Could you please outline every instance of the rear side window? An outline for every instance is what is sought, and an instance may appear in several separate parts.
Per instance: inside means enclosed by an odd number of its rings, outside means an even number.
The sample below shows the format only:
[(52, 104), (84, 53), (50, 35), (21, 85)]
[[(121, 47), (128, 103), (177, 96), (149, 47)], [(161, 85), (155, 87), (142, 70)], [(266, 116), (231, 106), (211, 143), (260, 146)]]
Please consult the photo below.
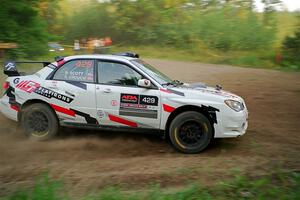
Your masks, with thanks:
[(57, 70), (53, 78), (55, 80), (75, 81), (82, 82), (94, 82), (94, 60), (73, 60), (66, 63)]
[(138, 80), (142, 79), (142, 76), (134, 70), (128, 66), (120, 63), (106, 62), (99, 61), (98, 64), (98, 77), (99, 83), (104, 84), (115, 85), (136, 86), (137, 86), (138, 82)]

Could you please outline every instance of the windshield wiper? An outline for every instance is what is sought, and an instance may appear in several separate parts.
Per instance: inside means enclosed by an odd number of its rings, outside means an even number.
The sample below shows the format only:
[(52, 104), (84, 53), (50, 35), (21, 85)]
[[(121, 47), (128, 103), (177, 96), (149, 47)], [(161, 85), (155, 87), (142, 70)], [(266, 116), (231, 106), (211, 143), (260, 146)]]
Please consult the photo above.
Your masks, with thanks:
[(175, 87), (179, 85), (183, 85), (184, 83), (178, 80), (172, 80), (174, 81), (164, 83), (161, 85), (166, 86), (172, 85), (175, 86)]

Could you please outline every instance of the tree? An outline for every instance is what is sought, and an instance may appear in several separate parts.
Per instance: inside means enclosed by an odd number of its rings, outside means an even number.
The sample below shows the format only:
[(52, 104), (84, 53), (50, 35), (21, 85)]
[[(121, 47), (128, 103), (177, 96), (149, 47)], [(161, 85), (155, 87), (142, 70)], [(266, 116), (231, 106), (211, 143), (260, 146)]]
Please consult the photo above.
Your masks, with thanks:
[(283, 42), (283, 49), (282, 47), (283, 54), (283, 58), (284, 60), (283, 65), (291, 65), (297, 67), (299, 70), (300, 68), (300, 56), (299, 58), (300, 52), (300, 16), (298, 16), (299, 23), (298, 24), (297, 30), (295, 32), (293, 36), (287, 36)]
[(8, 52), (14, 57), (29, 57), (44, 53), (47, 51), (47, 44), (49, 36), (46, 30), (46, 24), (39, 15), (38, 6), (39, 0), (24, 0), (12, 1), (0, 0), (0, 41), (5, 42), (13, 42), (18, 44), (18, 48)]
[(262, 2), (265, 6), (264, 7), (264, 23), (267, 27), (268, 26), (274, 27), (276, 23), (274, 15), (277, 9), (282, 5), (282, 1), (280, 0), (262, 0)]
[(60, 28), (58, 22), (57, 24), (57, 19), (56, 17), (59, 11), (60, 11), (60, 7), (58, 5), (58, 0), (42, 0), (44, 1), (40, 1), (38, 5), (39, 11), (39, 13), (41, 17), (45, 22), (47, 27), (47, 31), (50, 33), (54, 34), (58, 32)]

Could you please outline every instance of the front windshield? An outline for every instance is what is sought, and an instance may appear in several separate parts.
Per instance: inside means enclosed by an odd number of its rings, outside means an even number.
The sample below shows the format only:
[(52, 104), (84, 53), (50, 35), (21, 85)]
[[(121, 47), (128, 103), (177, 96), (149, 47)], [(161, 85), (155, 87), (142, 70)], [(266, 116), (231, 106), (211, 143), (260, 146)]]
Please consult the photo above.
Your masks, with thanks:
[(136, 60), (131, 60), (132, 63), (140, 68), (150, 76), (154, 79), (160, 84), (164, 84), (172, 81), (169, 77), (162, 73), (152, 66), (144, 61), (139, 59), (134, 59)]

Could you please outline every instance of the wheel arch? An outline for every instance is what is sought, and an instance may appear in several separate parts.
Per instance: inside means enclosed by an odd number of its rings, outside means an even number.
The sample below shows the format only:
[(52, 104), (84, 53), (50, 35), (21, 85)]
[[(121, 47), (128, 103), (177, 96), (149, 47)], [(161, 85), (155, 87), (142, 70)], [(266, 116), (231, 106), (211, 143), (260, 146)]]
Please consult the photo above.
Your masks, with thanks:
[(38, 99), (31, 99), (29, 100), (28, 100), (22, 104), (20, 108), (20, 112), (18, 112), (18, 121), (20, 121), (22, 113), (23, 110), (27, 107), (33, 104), (37, 103), (41, 103), (46, 105), (52, 110), (56, 117), (59, 122), (58, 117), (55, 111), (48, 102)]
[(211, 115), (208, 110), (205, 109), (205, 107), (203, 107), (192, 105), (185, 105), (177, 108), (170, 114), (167, 120), (165, 128), (166, 135), (168, 135), (169, 131), (169, 128), (172, 121), (175, 117), (184, 112), (191, 111), (195, 111), (200, 113), (204, 115), (209, 121), (211, 125), (213, 133), (213, 137), (215, 133), (214, 124), (216, 122)]

